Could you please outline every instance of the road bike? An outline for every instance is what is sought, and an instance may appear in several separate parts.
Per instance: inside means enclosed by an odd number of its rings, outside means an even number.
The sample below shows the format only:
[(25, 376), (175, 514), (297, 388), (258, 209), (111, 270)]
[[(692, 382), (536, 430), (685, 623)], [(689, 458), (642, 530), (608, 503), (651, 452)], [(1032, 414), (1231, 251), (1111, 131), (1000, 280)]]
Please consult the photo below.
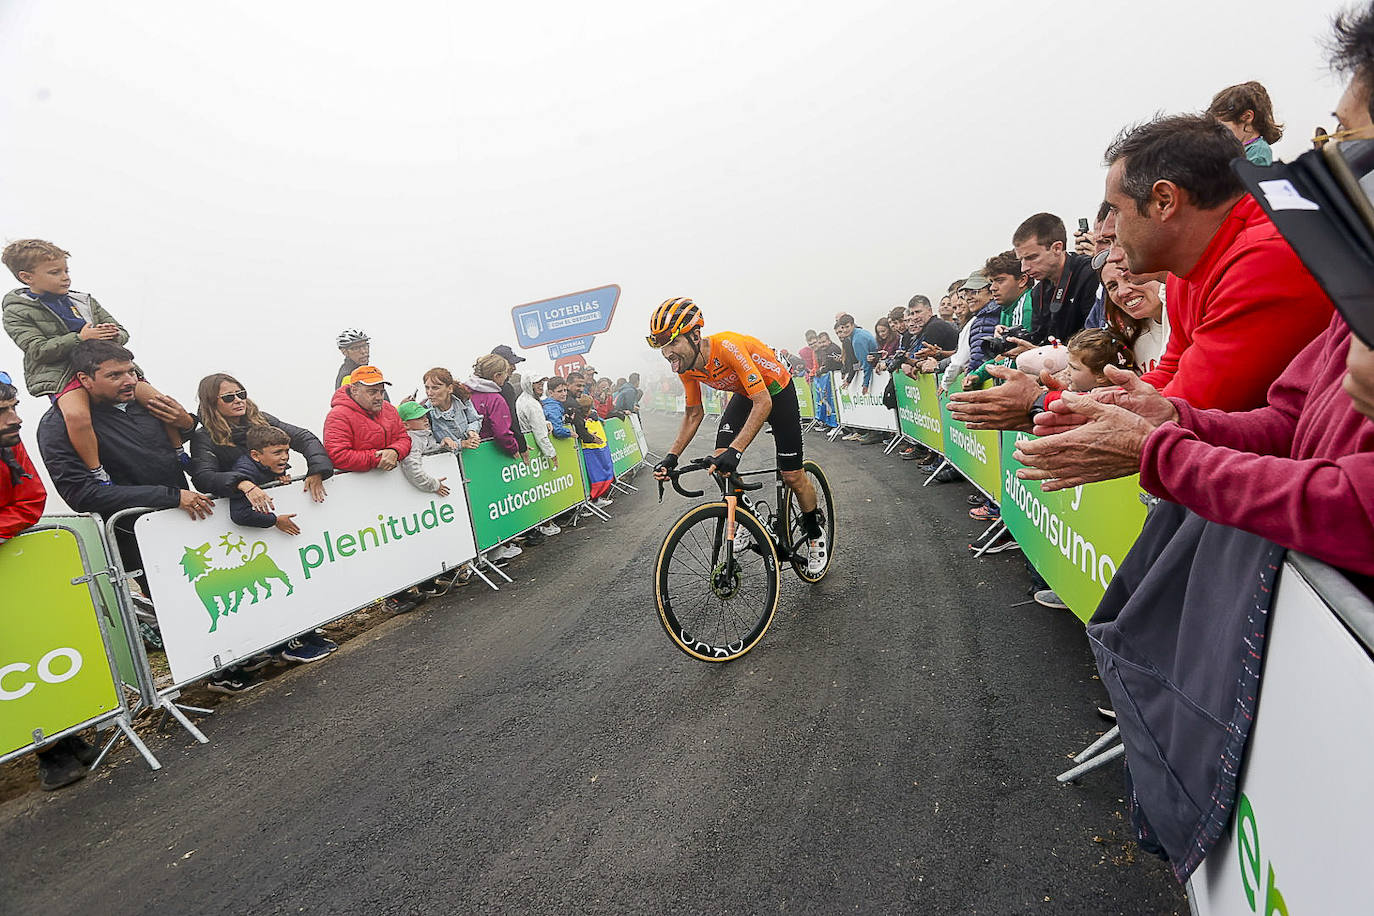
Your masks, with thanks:
[[(828, 573), (835, 545), (833, 500), (829, 482), (819, 465), (807, 459), (802, 467), (816, 492), (827, 544), (824, 565), (815, 575), (808, 571), (807, 545), (800, 508), (777, 468), (711, 476), (720, 488), (720, 499), (692, 507), (671, 526), (659, 551), (654, 572), (655, 594), (660, 620), (669, 637), (680, 650), (701, 661), (728, 662), (743, 656), (759, 643), (771, 623), (776, 610), (780, 583), (780, 561), (790, 563), (795, 573), (806, 582), (817, 583)], [(668, 471), (669, 482), (679, 494), (698, 499), (704, 492), (685, 490), (678, 481), (683, 476), (710, 468), (706, 457)], [(746, 495), (763, 488), (763, 482), (750, 483), (744, 478), (775, 475), (777, 512), (767, 502)], [(659, 481), (660, 501), (665, 482)]]

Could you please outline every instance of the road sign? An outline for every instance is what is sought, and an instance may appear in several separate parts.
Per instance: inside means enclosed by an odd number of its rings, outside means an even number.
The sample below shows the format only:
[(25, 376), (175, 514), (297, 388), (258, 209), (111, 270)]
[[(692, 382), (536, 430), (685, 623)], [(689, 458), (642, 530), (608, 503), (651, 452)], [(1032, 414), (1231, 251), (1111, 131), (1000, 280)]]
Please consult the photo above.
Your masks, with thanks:
[(591, 336), (585, 336), (548, 345), (548, 354), (550, 359), (558, 359), (565, 356), (584, 354), (591, 350), (595, 337)]
[(609, 328), (620, 293), (620, 286), (614, 284), (513, 307), (512, 316), (519, 346), (527, 349), (605, 332)]
[(575, 371), (581, 371), (587, 366), (580, 355), (570, 355), (559, 358), (555, 363), (554, 370), (556, 375), (563, 378), (567, 378), (569, 374)]

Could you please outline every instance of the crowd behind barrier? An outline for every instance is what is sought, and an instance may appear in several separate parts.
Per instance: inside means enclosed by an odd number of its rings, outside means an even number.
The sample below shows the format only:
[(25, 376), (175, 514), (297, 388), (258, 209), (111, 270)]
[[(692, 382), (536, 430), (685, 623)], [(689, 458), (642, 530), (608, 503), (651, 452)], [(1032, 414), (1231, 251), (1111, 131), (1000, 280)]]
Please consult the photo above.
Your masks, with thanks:
[[(6, 329), (26, 350), (33, 376), (62, 394), (40, 424), (40, 449), (59, 492), (80, 513), (42, 516), (46, 494), (20, 437), (13, 378), (0, 374), (0, 453), (6, 462), (0, 501), (0, 566), (7, 584), (0, 607), (0, 695), (0, 761), (36, 751), (42, 788), (58, 788), (79, 778), (126, 735), (154, 769), (160, 766), (130, 726), (147, 709), (172, 717), (200, 742), (207, 740), (187, 714), (209, 712), (181, 703), (181, 691), (193, 683), (234, 694), (255, 687), (266, 664), (317, 661), (337, 647), (317, 629), (380, 599), (398, 614), (457, 585), (480, 579), (495, 590), (508, 560), (585, 518), (607, 516), (612, 494), (634, 490), (628, 480), (652, 455), (637, 415), (643, 395), (635, 373), (615, 384), (588, 371), (564, 378), (522, 379), (512, 370), (524, 359), (505, 346), (478, 360), (469, 384), (460, 384), (443, 368), (425, 374), (426, 400), (390, 405), (389, 382), (369, 361), (370, 339), (358, 329), (346, 329), (336, 341), (344, 359), (322, 437), (259, 410), (237, 378), (217, 372), (201, 380), (197, 418), (161, 392), (148, 392), (121, 332), (77, 333), (114, 326), (104, 310), (92, 315), (89, 296), (42, 289), (45, 279), (66, 278), (65, 252), (37, 239), (8, 245), (5, 263), (35, 288), (5, 299)], [(66, 333), (34, 310), (50, 300), (73, 303)], [(118, 729), (102, 751), (81, 737), (90, 727)], [(290, 451), (306, 457), (306, 471), (287, 487)], [(164, 649), (170, 678), (156, 677), (148, 650)], [(15, 315), (52, 332), (55, 342), (20, 331)], [(68, 367), (43, 374), (40, 362), (55, 355)], [(94, 435), (97, 450), (88, 455), (84, 440)], [(192, 456), (178, 450), (189, 438)]]

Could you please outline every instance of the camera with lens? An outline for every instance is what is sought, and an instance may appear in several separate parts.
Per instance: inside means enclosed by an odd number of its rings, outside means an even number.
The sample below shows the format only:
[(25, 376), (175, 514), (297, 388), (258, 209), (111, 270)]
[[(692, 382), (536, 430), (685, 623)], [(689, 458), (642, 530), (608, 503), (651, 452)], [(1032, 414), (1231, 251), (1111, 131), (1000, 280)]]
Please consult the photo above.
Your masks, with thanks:
[(1023, 326), (1017, 325), (1007, 329), (1004, 334), (995, 334), (985, 342), (984, 347), (986, 352), (993, 357), (1000, 356), (1017, 346), (1010, 338), (1017, 338), (1023, 340), (1029, 339), (1030, 334), (1029, 330)]

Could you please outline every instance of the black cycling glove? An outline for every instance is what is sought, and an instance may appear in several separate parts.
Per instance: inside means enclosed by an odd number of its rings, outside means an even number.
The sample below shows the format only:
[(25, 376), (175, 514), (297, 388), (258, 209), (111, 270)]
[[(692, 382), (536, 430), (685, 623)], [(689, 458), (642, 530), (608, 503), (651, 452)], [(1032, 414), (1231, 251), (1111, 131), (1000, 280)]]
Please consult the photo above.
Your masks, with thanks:
[(727, 447), (724, 452), (710, 459), (708, 463), (722, 474), (730, 474), (736, 472), (742, 455), (740, 451), (732, 447)]
[(655, 470), (661, 469), (665, 471), (670, 471), (676, 468), (678, 464), (678, 455), (671, 453), (667, 453), (655, 467)]

